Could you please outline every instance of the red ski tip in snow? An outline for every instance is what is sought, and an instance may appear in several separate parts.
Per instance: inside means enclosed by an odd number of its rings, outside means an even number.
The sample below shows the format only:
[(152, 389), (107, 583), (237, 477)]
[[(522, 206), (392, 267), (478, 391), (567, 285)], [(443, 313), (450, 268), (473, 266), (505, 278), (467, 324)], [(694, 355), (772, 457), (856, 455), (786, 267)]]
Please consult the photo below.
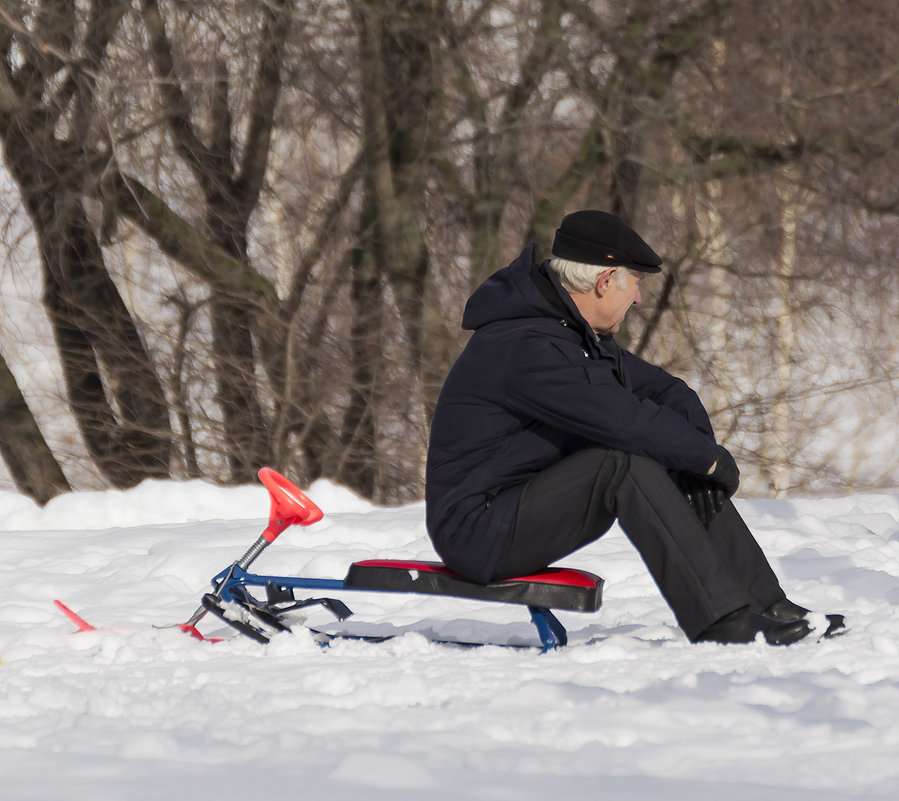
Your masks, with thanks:
[(93, 631), (97, 629), (87, 622), (62, 602), (58, 600), (54, 600), (54, 604), (75, 624), (79, 631)]

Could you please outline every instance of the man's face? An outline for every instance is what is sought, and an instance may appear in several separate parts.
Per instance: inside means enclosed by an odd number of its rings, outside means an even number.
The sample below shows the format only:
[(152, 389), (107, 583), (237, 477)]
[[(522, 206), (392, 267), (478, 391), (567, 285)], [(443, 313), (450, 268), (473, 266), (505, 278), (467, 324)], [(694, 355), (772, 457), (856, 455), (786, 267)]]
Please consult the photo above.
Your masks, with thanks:
[(602, 334), (613, 334), (617, 333), (627, 313), (631, 306), (641, 301), (641, 284), (645, 273), (637, 271), (629, 273), (625, 278), (624, 287), (619, 286), (617, 270), (611, 270), (607, 272), (608, 279), (604, 283), (602, 277), (597, 287), (596, 312), (594, 330)]

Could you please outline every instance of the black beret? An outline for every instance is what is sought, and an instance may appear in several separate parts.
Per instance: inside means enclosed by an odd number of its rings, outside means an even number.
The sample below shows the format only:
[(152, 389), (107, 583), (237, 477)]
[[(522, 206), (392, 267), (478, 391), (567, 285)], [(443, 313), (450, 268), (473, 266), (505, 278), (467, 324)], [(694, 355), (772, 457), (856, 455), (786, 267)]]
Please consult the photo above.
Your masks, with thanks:
[(572, 213), (565, 216), (555, 234), (552, 251), (555, 256), (582, 263), (597, 265), (620, 266), (648, 273), (660, 273), (661, 259), (637, 233), (616, 216), (606, 212), (594, 210), (585, 210)]

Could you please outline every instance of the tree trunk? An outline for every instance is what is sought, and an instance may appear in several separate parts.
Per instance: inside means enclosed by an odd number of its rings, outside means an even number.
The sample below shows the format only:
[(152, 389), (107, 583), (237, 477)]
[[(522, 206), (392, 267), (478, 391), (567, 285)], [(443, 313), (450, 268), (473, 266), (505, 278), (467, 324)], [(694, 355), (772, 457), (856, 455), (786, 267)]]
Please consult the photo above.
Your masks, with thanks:
[(72, 410), (90, 452), (104, 476), (116, 487), (130, 487), (149, 477), (168, 477), (171, 443), (171, 429), (164, 391), (134, 322), (105, 267), (102, 251), (81, 205), (79, 162), (60, 142), (43, 136), (36, 129), (12, 124), (8, 129), (5, 143), (6, 163), (19, 186), (37, 236), (45, 281), (44, 302), (55, 333)]
[[(411, 363), (420, 388), (424, 415), (429, 419), (438, 394), (446, 356), (441, 345), (445, 337), (440, 318), (425, 314), (425, 294), (430, 265), (423, 230), (423, 212), (434, 98), (438, 95), (436, 69), (435, 8), (428, 0), (404, 0), (400, 3), (382, 1), (373, 3), (358, 3), (355, 9), (359, 38), (364, 164), (367, 176), (366, 191), (372, 194), (368, 206), (372, 218), (365, 235), (372, 254), (378, 254), (377, 272), (391, 285), (411, 350)], [(375, 234), (381, 239), (377, 244), (371, 239)]]
[[(261, 4), (257, 21), (261, 28), (259, 59), (252, 79), (252, 98), (245, 127), (233, 118), (229, 72), (223, 57), (215, 59), (211, 72), (182, 75), (158, 0), (142, 0), (142, 13), (159, 82), (158, 87), (176, 150), (202, 190), (206, 235), (229, 257), (228, 272), (235, 266), (238, 277), (247, 283), (259, 278), (250, 264), (247, 251), (248, 226), (264, 183), (281, 83), (281, 73), (285, 44), (291, 27), (290, 4), (285, 0)], [(225, 448), (233, 482), (253, 481), (257, 469), (270, 460), (272, 450), (269, 424), (260, 402), (256, 372), (257, 354), (253, 331), (273, 321), (265, 316), (276, 308), (260, 310), (255, 297), (234, 292), (207, 269), (209, 279), (217, 396), (223, 415)], [(213, 89), (207, 115), (192, 109), (186, 87), (198, 80), (206, 80)], [(193, 12), (188, 8), (167, 10), (169, 27), (177, 26)], [(235, 146), (242, 138), (243, 152), (238, 159)], [(254, 326), (254, 321), (264, 318), (262, 326)]]
[(382, 356), (383, 298), (380, 282), (381, 258), (378, 252), (381, 247), (372, 193), (370, 189), (362, 216), (358, 244), (353, 253), (351, 294), (354, 312), (350, 336), (352, 359), (352, 379), (349, 402), (345, 416), (342, 434), (340, 463), (336, 474), (338, 479), (366, 497), (373, 498), (378, 488), (378, 459), (376, 414), (378, 385)]
[(213, 292), (211, 299), (211, 308), (216, 377), (218, 386), (217, 398), (223, 414), (227, 453), (233, 482), (248, 483), (254, 481), (257, 469), (268, 463), (271, 451), (269, 425), (258, 398), (255, 359), (250, 317), (244, 303)]
[(70, 487), (59, 465), (46, 442), (5, 360), (0, 354), (0, 452), (19, 491), (29, 496), (42, 505), (57, 495), (69, 491)]

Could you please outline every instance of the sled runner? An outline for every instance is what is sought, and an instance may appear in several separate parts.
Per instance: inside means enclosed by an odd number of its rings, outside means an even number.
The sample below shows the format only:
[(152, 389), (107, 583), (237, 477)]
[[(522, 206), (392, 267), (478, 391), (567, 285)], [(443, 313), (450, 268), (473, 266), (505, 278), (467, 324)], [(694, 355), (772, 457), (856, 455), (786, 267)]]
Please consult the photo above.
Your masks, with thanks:
[[(298, 597), (298, 590), (319, 593), (350, 591), (409, 593), (456, 597), (525, 606), (536, 629), (544, 652), (567, 644), (567, 631), (551, 610), (593, 612), (600, 608), (603, 580), (587, 571), (552, 567), (532, 574), (483, 585), (465, 579), (438, 562), (406, 560), (368, 560), (352, 563), (344, 579), (330, 579), (261, 575), (248, 572), (251, 564), (286, 528), (293, 525), (308, 526), (322, 519), (323, 513), (307, 496), (286, 478), (271, 468), (263, 467), (258, 475), (269, 493), (271, 502), (268, 525), (258, 539), (241, 558), (212, 578), (212, 591), (203, 596), (201, 606), (181, 628), (196, 636), (196, 624), (209, 611), (243, 634), (265, 644), (277, 632), (289, 630), (298, 610), (319, 604), (341, 621), (353, 614), (343, 601), (328, 597)], [(324, 641), (337, 636), (312, 629)], [(381, 640), (386, 637), (359, 637), (363, 639)]]

